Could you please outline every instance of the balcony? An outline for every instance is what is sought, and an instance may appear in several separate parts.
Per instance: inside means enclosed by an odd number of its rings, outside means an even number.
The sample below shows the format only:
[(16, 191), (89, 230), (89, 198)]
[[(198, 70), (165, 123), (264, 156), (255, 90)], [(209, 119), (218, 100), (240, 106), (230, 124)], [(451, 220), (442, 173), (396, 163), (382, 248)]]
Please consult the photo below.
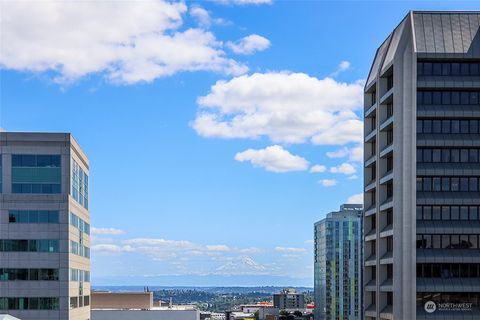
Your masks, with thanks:
[(384, 176), (380, 179), (380, 184), (384, 184), (392, 180), (393, 180), (393, 170), (389, 170), (391, 171), (386, 172)]
[(380, 233), (380, 237), (382, 238), (390, 236), (394, 235), (393, 234), (393, 224), (390, 224), (383, 228)]
[(375, 111), (377, 107), (377, 103), (374, 103), (373, 105), (368, 108), (365, 112), (365, 118), (366, 118), (373, 114)]
[(375, 128), (365, 136), (365, 143), (367, 143), (373, 140), (376, 136), (376, 128)]
[(393, 208), (393, 197), (390, 197), (386, 199), (380, 206), (380, 211), (389, 210), (387, 209)]
[(395, 117), (391, 116), (385, 120), (380, 126), (380, 131), (383, 131), (391, 129), (393, 126), (394, 118)]
[(365, 167), (369, 167), (376, 162), (376, 154), (374, 154), (370, 156), (365, 162)]
[(375, 203), (370, 206), (370, 207), (365, 210), (364, 215), (366, 217), (370, 216), (376, 213), (376, 205)]
[(376, 290), (376, 279), (373, 279), (371, 280), (366, 284), (365, 289), (366, 291), (375, 292)]
[(372, 229), (372, 230), (368, 232), (365, 236), (365, 241), (372, 241), (376, 239), (376, 229)]
[(392, 86), (380, 99), (380, 104), (384, 104), (387, 103), (392, 102), (393, 98), (394, 89)]
[(392, 153), (393, 153), (393, 143), (392, 143), (388, 145), (383, 148), (380, 153), (380, 157), (383, 158), (387, 156)]
[(392, 251), (388, 251), (381, 257), (380, 262), (380, 264), (393, 264), (393, 253)]
[(370, 182), (369, 181), (365, 187), (365, 192), (367, 192), (373, 190), (376, 186), (376, 179), (372, 179)]
[(370, 304), (365, 310), (365, 316), (367, 317), (371, 317), (376, 318), (376, 305), (374, 304)]
[(392, 305), (387, 305), (385, 308), (384, 307), (380, 313), (380, 317), (383, 319), (393, 319), (393, 309)]
[(380, 291), (385, 292), (393, 292), (393, 279), (389, 278), (388, 278), (381, 283), (380, 287)]

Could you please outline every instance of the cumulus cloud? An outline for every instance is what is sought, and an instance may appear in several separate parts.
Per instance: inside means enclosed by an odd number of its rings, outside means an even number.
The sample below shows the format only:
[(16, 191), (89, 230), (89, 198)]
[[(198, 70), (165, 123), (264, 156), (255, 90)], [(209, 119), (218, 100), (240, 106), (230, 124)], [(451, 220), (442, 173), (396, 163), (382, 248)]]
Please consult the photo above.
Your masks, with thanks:
[(255, 166), (262, 167), (269, 171), (279, 173), (294, 171), (302, 171), (308, 169), (308, 161), (301, 157), (292, 154), (278, 145), (273, 145), (260, 150), (250, 149), (240, 152), (235, 155), (235, 160), (242, 162), (247, 161), (251, 162)]
[(333, 158), (341, 158), (348, 157), (350, 161), (355, 162), (362, 162), (363, 160), (363, 147), (360, 145), (358, 145), (354, 147), (343, 147), (337, 150), (329, 152), (326, 153), (328, 157)]
[(341, 61), (336, 71), (331, 74), (330, 76), (335, 77), (339, 75), (341, 73), (349, 69), (350, 69), (351, 65), (349, 61)]
[[(249, 69), (244, 65), (228, 58), (222, 48), (222, 43), (210, 32), (200, 29), (181, 29), (183, 22), (182, 16), (189, 10), (184, 2), (171, 2), (160, 0), (148, 1), (44, 1), (37, 3), (26, 1), (4, 1), (1, 5), (2, 10), (0, 36), (4, 44), (0, 52), (0, 67), (8, 69), (37, 73), (52, 72), (57, 82), (68, 83), (90, 74), (103, 74), (109, 81), (127, 84), (139, 82), (148, 82), (183, 71), (210, 71), (230, 75), (240, 75)], [(201, 16), (200, 10), (195, 10), (197, 19)]]
[(311, 167), (310, 170), (311, 173), (322, 173), (326, 171), (327, 170), (326, 166), (322, 165), (315, 165)]
[(224, 245), (208, 245), (206, 246), (207, 250), (212, 251), (222, 251), (222, 252), (226, 251), (230, 251), (230, 248), (228, 246)]
[(343, 174), (350, 175), (356, 172), (356, 170), (354, 166), (348, 163), (343, 163), (339, 165), (334, 167), (331, 167), (330, 170), (331, 173), (338, 173)]
[(356, 175), (352, 175), (347, 178), (350, 180), (354, 180), (358, 179), (358, 176)]
[(98, 228), (92, 227), (91, 233), (94, 235), (118, 235), (125, 234), (125, 231), (123, 230), (118, 229), (114, 228)]
[(272, 0), (213, 0), (213, 1), (221, 4), (232, 5), (255, 5), (270, 4), (274, 1)]
[(333, 179), (323, 179), (318, 181), (322, 186), (327, 187), (331, 187), (336, 185), (337, 184), (337, 180)]
[(363, 204), (363, 193), (358, 193), (360, 194), (355, 194), (351, 196), (348, 198), (346, 203), (351, 204)]
[(235, 53), (238, 54), (249, 55), (254, 53), (258, 51), (262, 51), (268, 49), (270, 46), (270, 41), (266, 38), (256, 34), (252, 34), (243, 38), (236, 42), (227, 42), (227, 46)]
[(197, 99), (200, 109), (192, 125), (196, 132), (205, 137), (236, 138), (244, 138), (253, 139), (261, 137), (267, 137), (275, 143), (304, 143), (310, 141), (315, 144), (342, 145), (354, 142), (361, 143), (363, 135), (363, 124), (354, 111), (361, 109), (363, 96), (363, 89), (360, 83), (342, 83), (330, 78), (318, 79), (303, 73), (275, 72), (268, 73), (257, 73), (236, 77), (228, 81), (219, 81), (211, 87), (210, 93)]
[(207, 28), (211, 26), (213, 24), (225, 24), (225, 22), (223, 19), (217, 18), (216, 19), (212, 18), (209, 12), (205, 9), (197, 5), (193, 5), (195, 6), (190, 7), (189, 12), (190, 15), (198, 22), (200, 26)]
[(307, 251), (305, 248), (293, 247), (281, 247), (279, 246), (275, 248), (276, 251), (284, 253), (303, 253)]

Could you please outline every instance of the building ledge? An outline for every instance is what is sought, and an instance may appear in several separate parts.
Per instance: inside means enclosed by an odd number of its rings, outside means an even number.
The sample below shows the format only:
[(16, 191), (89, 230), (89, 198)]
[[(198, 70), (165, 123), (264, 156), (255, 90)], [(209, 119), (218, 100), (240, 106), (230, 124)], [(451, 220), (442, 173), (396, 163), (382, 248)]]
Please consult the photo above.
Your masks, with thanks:
[(365, 161), (365, 167), (369, 167), (370, 166), (374, 163), (376, 162), (376, 154), (374, 154), (371, 156)]
[(393, 197), (389, 197), (391, 198), (387, 198), (380, 206), (380, 211), (388, 210), (389, 209), (393, 207)]
[(365, 139), (365, 143), (367, 143), (373, 140), (376, 136), (377, 131), (378, 130), (374, 129), (372, 131), (367, 134), (366, 133)]
[(393, 174), (393, 170), (389, 170), (391, 171), (386, 172), (384, 176), (380, 179), (380, 184), (384, 184), (392, 180), (393, 180), (394, 175)]
[(395, 116), (391, 116), (385, 120), (380, 126), (380, 131), (382, 131), (390, 129), (393, 127), (394, 117)]
[(388, 145), (383, 148), (380, 153), (380, 158), (384, 158), (385, 157), (391, 153), (393, 152), (393, 143), (392, 143)]
[(377, 103), (375, 103), (369, 107), (365, 112), (364, 117), (366, 118), (370, 116), (376, 109), (377, 107)]
[(416, 257), (417, 263), (480, 263), (480, 250), (476, 249), (416, 249)]
[(376, 264), (376, 255), (374, 254), (372, 255), (370, 255), (365, 261), (365, 266), (375, 266)]
[(480, 221), (453, 221), (431, 220), (417, 220), (417, 233), (424, 234), (480, 234)]
[(372, 317), (376, 317), (376, 305), (374, 304), (372, 304), (368, 306), (365, 310), (365, 316)]
[(386, 226), (381, 230), (380, 235), (381, 238), (391, 236), (393, 235), (393, 224), (390, 224)]
[(392, 87), (386, 92), (385, 93), (380, 99), (380, 104), (383, 104), (391, 102), (393, 99), (394, 88)]
[(376, 279), (373, 279), (371, 280), (366, 284), (365, 289), (366, 291), (375, 292), (376, 290)]
[(416, 283), (417, 291), (422, 292), (480, 292), (480, 278), (447, 278), (449, 279), (441, 278), (417, 278)]
[(393, 252), (389, 251), (382, 256), (380, 260), (380, 264), (393, 264)]
[(380, 287), (380, 291), (385, 292), (393, 292), (393, 279), (387, 279), (381, 283)]
[(365, 241), (371, 241), (376, 239), (376, 229), (373, 229), (365, 235)]
[(366, 217), (370, 216), (376, 213), (376, 204), (373, 204), (373, 205), (369, 207), (369, 208), (365, 210), (364, 215)]
[(380, 313), (380, 317), (383, 319), (393, 319), (393, 309), (392, 305), (387, 305), (385, 308), (384, 307)]
[(374, 189), (376, 186), (376, 179), (374, 179), (369, 182), (368, 183), (365, 187), (365, 192), (367, 192)]

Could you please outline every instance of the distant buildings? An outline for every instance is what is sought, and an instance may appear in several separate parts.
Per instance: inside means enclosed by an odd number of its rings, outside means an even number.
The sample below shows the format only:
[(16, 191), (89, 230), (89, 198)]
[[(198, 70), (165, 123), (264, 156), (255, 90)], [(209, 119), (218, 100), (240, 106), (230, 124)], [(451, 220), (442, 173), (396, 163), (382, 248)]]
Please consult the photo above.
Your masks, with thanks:
[(92, 301), (91, 320), (182, 320), (200, 320), (200, 312), (194, 305), (177, 305), (161, 306), (161, 303), (153, 302), (153, 293), (149, 292), (128, 292), (124, 293), (100, 292), (92, 292)]
[(72, 136), (66, 133), (18, 133), (0, 132), (0, 313), (10, 314), (23, 320), (90, 320), (90, 217), (88, 209), (89, 199), (89, 164), (88, 159)]
[(480, 152), (480, 11), (410, 11), (378, 49), (364, 88), (364, 141), (365, 257), (364, 280), (365, 319), (480, 319)]
[(281, 292), (273, 295), (273, 303), (274, 307), (282, 310), (286, 310), (293, 309), (291, 310), (305, 309), (305, 301), (304, 294), (298, 293), (293, 289), (285, 289)]
[(328, 213), (325, 219), (314, 224), (314, 279), (315, 301), (315, 320), (332, 320), (337, 319), (358, 320), (362, 318), (362, 267), (363, 262), (362, 247), (362, 204), (345, 204), (340, 207), (340, 211)]

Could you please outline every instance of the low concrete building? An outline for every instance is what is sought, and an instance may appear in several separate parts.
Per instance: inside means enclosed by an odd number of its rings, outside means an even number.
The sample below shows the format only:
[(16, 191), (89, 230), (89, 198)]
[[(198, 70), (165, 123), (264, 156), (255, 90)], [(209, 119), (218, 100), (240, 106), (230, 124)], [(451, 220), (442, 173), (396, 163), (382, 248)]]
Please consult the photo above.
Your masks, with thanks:
[(273, 303), (274, 307), (283, 310), (292, 310), (305, 309), (305, 301), (304, 294), (298, 293), (293, 289), (289, 288), (284, 290), (280, 293), (273, 295)]
[(180, 305), (158, 306), (153, 306), (153, 294), (150, 292), (127, 292), (123, 293), (101, 292), (92, 292), (91, 315), (91, 320), (158, 320), (200, 320), (200, 312), (194, 305)]

